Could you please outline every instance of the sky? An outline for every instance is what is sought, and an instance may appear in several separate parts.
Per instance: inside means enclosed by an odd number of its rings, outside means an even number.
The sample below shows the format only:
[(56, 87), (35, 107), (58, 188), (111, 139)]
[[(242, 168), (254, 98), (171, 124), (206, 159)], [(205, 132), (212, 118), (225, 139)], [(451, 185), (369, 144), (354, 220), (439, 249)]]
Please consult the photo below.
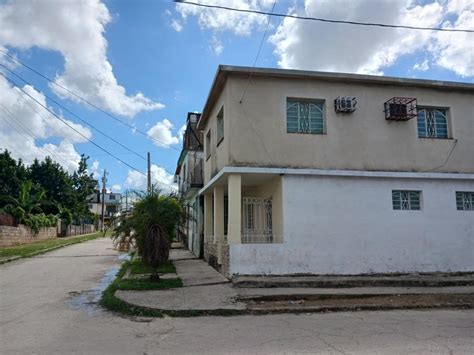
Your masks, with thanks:
[[(81, 154), (89, 155), (89, 171), (98, 178), (106, 168), (109, 188), (116, 192), (146, 188), (146, 153), (151, 151), (153, 183), (167, 192), (174, 188), (173, 175), (182, 144), (182, 133), (188, 111), (202, 111), (218, 64), (252, 66), (256, 60), (259, 46), (263, 44), (255, 66), (354, 73), (468, 82), (474, 83), (474, 34), (365, 27), (281, 18), (219, 10), (174, 3), (170, 0), (105, 1), (93, 0), (63, 0), (18, 1), (0, 0), (0, 64), (8, 68), (0, 67), (0, 150), (6, 149), (29, 165), (36, 158), (42, 159), (48, 155), (71, 172), (75, 170)], [(430, 27), (474, 29), (474, 2), (469, 0), (257, 0), (194, 0), (196, 2), (280, 13), (344, 20)], [(11, 55), (70, 91), (49, 82), (8, 57), (1, 52)], [(87, 123), (110, 136), (121, 145), (102, 135)], [(102, 112), (104, 111), (127, 124), (122, 124)], [(99, 146), (112, 153), (122, 161), (108, 155)], [(82, 97), (100, 110), (77, 98)], [(55, 116), (42, 107), (38, 103), (48, 108)]]

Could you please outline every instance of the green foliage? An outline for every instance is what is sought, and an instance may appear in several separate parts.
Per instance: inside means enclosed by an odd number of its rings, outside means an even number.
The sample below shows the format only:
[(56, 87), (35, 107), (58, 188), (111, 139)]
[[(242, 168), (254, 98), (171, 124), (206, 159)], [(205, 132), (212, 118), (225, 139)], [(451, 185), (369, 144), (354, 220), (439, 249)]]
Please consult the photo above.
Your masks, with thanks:
[[(180, 200), (174, 195), (161, 194), (158, 190), (153, 189), (149, 194), (139, 194), (140, 199), (134, 203), (134, 207), (129, 217), (122, 221), (115, 231), (114, 238), (120, 241), (125, 236), (132, 236), (137, 247), (138, 252), (145, 264), (149, 264), (150, 248), (162, 248), (164, 243), (169, 253), (171, 238), (175, 235), (177, 223), (183, 218), (183, 213), (184, 209)], [(162, 242), (159, 236), (156, 242), (150, 244), (150, 238), (157, 237), (149, 232), (157, 227), (159, 230), (159, 235), (163, 234), (166, 237)]]
[(36, 159), (28, 168), (20, 161), (15, 161), (7, 150), (0, 151), (0, 209), (14, 216), (21, 223), (27, 221), (36, 228), (39, 222), (45, 220), (41, 217), (35, 218), (30, 216), (42, 213), (49, 215), (60, 215), (68, 225), (74, 222), (92, 221), (93, 217), (88, 208), (89, 197), (97, 186), (97, 182), (92, 175), (87, 173), (87, 163), (88, 157), (82, 155), (78, 165), (78, 170), (71, 175), (59, 164), (47, 156), (42, 162)]
[(155, 272), (162, 273), (176, 273), (176, 269), (174, 265), (169, 261), (161, 265), (157, 268), (154, 268), (148, 265), (144, 265), (141, 261), (140, 259), (136, 258), (131, 262), (130, 267), (130, 273), (133, 274), (151, 274)]
[(46, 227), (53, 227), (57, 225), (57, 217), (54, 215), (46, 215), (43, 213), (38, 214), (30, 215), (26, 218), (25, 218), (23, 222), (33, 230), (33, 232), (37, 234), (41, 228)]

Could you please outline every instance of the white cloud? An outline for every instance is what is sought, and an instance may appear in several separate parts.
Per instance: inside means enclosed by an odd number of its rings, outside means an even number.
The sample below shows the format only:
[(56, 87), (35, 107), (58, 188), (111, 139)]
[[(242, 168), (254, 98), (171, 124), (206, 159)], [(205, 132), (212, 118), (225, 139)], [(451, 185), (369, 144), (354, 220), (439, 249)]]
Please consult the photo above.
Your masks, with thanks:
[(215, 35), (213, 35), (210, 42), (210, 49), (214, 55), (219, 56), (222, 52), (224, 48), (224, 47), (220, 39)]
[[(151, 164), (151, 174), (152, 184), (166, 193), (171, 192), (177, 192), (177, 186), (174, 182), (174, 176), (167, 173), (165, 169), (154, 164)], [(124, 185), (125, 188), (130, 189), (140, 190), (144, 191), (147, 187), (147, 177), (144, 175), (136, 171), (129, 171), (126, 179)]]
[[(10, 46), (23, 49), (35, 47), (60, 52), (64, 58), (64, 72), (57, 74), (56, 79), (59, 83), (105, 109), (117, 114), (132, 117), (142, 111), (149, 111), (163, 108), (163, 104), (152, 101), (139, 92), (134, 95), (128, 94), (125, 88), (118, 83), (110, 63), (107, 57), (107, 41), (104, 36), (105, 27), (112, 19), (107, 7), (98, 0), (70, 1), (10, 1), (0, 5), (0, 46)], [(75, 97), (52, 85), (51, 87), (59, 96), (77, 100)]]
[(153, 143), (160, 147), (167, 147), (171, 145), (179, 143), (179, 138), (173, 135), (172, 130), (174, 126), (168, 119), (165, 119), (159, 122), (158, 122), (147, 131), (147, 133), (150, 137), (154, 138)]
[(88, 169), (89, 174), (93, 174), (93, 177), (98, 180), (101, 178), (101, 170), (99, 170), (99, 166), (100, 164), (98, 160), (94, 160), (91, 165)]
[(187, 126), (186, 124), (183, 124), (180, 128), (178, 133), (179, 141), (182, 141), (183, 139), (184, 134), (186, 130)]
[[(227, 31), (239, 36), (248, 36), (256, 29), (262, 29), (267, 26), (268, 16), (251, 13), (246, 13), (217, 9), (201, 7), (177, 3), (176, 10), (181, 17), (173, 19), (172, 26), (176, 31), (180, 32), (187, 21), (188, 17), (193, 16), (197, 17), (199, 27), (204, 30), (211, 30), (213, 33), (210, 43), (210, 49), (215, 55), (219, 55), (223, 52), (224, 47), (221, 41), (218, 37), (218, 33), (226, 32)], [(212, 5), (217, 5), (241, 9), (261, 10), (263, 11), (270, 10), (275, 0), (196, 0), (196, 2)]]
[(420, 63), (416, 63), (413, 67), (414, 70), (421, 71), (427, 71), (430, 67), (427, 59), (424, 60), (424, 61)]
[[(14, 157), (23, 159), (26, 163), (30, 164), (34, 158), (42, 159), (49, 155), (71, 172), (77, 168), (80, 155), (74, 148), (73, 143), (84, 142), (92, 136), (91, 131), (85, 127), (63, 118), (67, 122), (84, 136), (81, 136), (42, 108), (18, 88), (9, 84), (4, 77), (0, 75), (0, 149), (9, 149)], [(44, 95), (29, 85), (25, 85), (22, 89), (43, 105), (47, 106)], [(59, 144), (46, 143), (41, 146), (36, 144), (36, 139), (47, 139), (53, 137), (60, 138)]]
[(121, 185), (119, 184), (114, 184), (113, 186), (112, 184), (111, 190), (112, 192), (116, 192), (121, 191)]
[[(446, 33), (400, 29), (340, 25), (302, 21), (286, 18), (281, 24), (274, 35), (270, 37), (270, 42), (274, 44), (279, 66), (286, 68), (378, 74), (383, 74), (383, 70), (393, 65), (400, 57), (420, 51), (424, 51), (434, 58), (434, 64), (453, 71), (462, 76), (474, 75), (473, 65), (474, 39), (472, 34)], [(443, 27), (454, 27), (473, 28), (474, 24), (472, 6), (469, 11), (468, 1), (437, 1), (423, 5), (418, 5), (412, 0), (386, 0), (382, 2), (375, 2), (371, 0), (361, 0), (348, 2), (341, 6), (340, 2), (325, 0), (306, 0), (303, 9), (293, 10), (299, 15), (367, 22), (408, 25), (424, 27), (433, 27), (441, 25), (446, 15), (450, 12), (460, 15), (454, 23), (444, 22)], [(417, 69), (429, 68), (431, 63), (427, 60), (422, 67), (418, 65)]]

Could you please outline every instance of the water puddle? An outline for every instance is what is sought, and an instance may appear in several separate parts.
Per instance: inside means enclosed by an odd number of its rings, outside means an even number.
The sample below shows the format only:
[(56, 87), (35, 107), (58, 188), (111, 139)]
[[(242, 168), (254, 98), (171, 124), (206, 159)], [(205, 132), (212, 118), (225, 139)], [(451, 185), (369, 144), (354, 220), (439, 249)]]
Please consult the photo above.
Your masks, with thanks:
[[(99, 304), (103, 292), (111, 282), (112, 283), (120, 269), (120, 264), (107, 270), (97, 286), (91, 289), (79, 292), (73, 291), (68, 294), (72, 297), (66, 301), (66, 304), (75, 309), (80, 309), (86, 311), (89, 316), (93, 316), (101, 314), (104, 310)], [(126, 253), (122, 253), (116, 258), (121, 261), (125, 261), (130, 259), (130, 255)]]

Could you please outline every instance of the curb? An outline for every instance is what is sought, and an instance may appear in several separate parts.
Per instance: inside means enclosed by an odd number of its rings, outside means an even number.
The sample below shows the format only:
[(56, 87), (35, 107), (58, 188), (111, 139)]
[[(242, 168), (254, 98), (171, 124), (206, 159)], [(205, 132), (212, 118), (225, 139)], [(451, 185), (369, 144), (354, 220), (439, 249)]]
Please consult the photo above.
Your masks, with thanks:
[[(28, 254), (22, 257), (23, 256), (15, 256), (2, 260), (0, 260), (0, 265), (17, 260), (36, 256), (68, 246), (85, 242), (96, 239), (97, 238), (92, 238), (94, 239), (90, 239), (76, 242), (72, 242), (52, 247)], [(93, 233), (89, 234), (83, 235), (85, 236), (93, 234)], [(100, 236), (96, 237), (99, 238)]]

